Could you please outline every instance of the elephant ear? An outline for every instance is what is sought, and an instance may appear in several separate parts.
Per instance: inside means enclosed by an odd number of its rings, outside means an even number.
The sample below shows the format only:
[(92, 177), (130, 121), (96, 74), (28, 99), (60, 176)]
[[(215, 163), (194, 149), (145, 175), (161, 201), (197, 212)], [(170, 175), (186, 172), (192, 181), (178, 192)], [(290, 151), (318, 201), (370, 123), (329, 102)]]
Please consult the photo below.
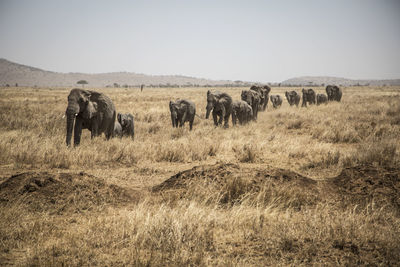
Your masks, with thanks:
[(86, 107), (86, 108), (83, 113), (83, 117), (87, 119), (91, 119), (96, 115), (97, 111), (97, 103), (92, 101), (88, 101)]
[(121, 122), (121, 113), (118, 113), (117, 115), (117, 119), (120, 124)]
[(172, 112), (172, 108), (173, 104), (171, 100), (169, 103), (170, 112), (171, 110)]
[(91, 94), (89, 91), (82, 90), (81, 95), (84, 103), (85, 101), (86, 105), (90, 100)]
[(207, 96), (208, 96), (212, 93), (211, 92), (209, 89), (207, 92)]

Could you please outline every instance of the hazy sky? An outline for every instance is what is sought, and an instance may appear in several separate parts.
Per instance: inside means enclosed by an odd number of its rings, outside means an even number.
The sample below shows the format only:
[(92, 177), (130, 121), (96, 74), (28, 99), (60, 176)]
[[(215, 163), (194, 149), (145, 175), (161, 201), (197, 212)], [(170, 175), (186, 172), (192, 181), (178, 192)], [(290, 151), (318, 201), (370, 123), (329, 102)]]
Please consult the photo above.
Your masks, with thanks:
[(279, 81), (298, 76), (314, 75), (366, 79), (400, 78), (400, 0), (326, 1), (322, 0), (264, 1), (167, 1), (59, 1), (55, 0), (41, 1), (0, 0), (0, 57), (23, 64), (60, 72), (81, 72), (92, 73), (125, 71), (150, 74), (177, 74), (208, 78), (267, 82)]

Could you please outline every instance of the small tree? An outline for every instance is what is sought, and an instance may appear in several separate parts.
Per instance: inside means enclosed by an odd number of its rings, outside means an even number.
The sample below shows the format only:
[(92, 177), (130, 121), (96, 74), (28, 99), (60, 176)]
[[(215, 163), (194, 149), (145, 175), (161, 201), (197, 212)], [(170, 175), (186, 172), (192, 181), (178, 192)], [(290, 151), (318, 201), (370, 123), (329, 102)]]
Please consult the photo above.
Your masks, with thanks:
[(86, 83), (87, 84), (89, 83), (85, 80), (80, 80), (76, 83), (79, 84), (83, 85), (82, 86), (82, 89)]

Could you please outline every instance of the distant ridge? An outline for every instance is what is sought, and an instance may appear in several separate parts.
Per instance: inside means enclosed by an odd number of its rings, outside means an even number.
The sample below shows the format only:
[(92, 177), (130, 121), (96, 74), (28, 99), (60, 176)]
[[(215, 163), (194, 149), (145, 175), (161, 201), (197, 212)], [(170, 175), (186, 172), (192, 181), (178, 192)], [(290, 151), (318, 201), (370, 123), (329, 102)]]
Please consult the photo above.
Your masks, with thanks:
[(63, 73), (48, 71), (37, 68), (16, 63), (4, 59), (0, 59), (0, 86), (8, 85), (13, 86), (17, 84), (20, 86), (58, 87), (68, 87), (77, 86), (77, 81), (81, 80), (85, 80), (89, 83), (87, 87), (102, 87), (118, 85), (119, 86), (139, 86), (143, 84), (147, 86), (151, 85), (156, 86), (220, 86), (229, 84), (233, 84), (237, 86), (244, 85), (249, 85), (249, 83), (238, 81), (235, 82), (227, 80), (214, 80), (177, 75), (150, 75), (125, 72), (119, 72), (92, 74), (78, 73)]
[(282, 82), (281, 85), (286, 86), (294, 86), (298, 85), (301, 86), (326, 85), (331, 84), (344, 86), (365, 85), (377, 86), (390, 85), (400, 85), (400, 79), (376, 80), (355, 80), (344, 78), (337, 77), (321, 76), (305, 76), (299, 77), (289, 79)]
[[(62, 73), (49, 71), (16, 63), (0, 58), (0, 86), (4, 86), (8, 85), (13, 86), (17, 84), (20, 86), (57, 87), (70, 87), (79, 86), (75, 83), (80, 80), (85, 80), (89, 83), (87, 87), (115, 87), (113, 86), (124, 87), (139, 86), (143, 84), (147, 86), (173, 87), (182, 86), (243, 86), (248, 87), (254, 84), (259, 84), (256, 82), (250, 82), (223, 80), (215, 80), (178, 75), (150, 75), (127, 72), (119, 72), (92, 74), (80, 73)], [(318, 86), (332, 84), (341, 86), (364, 85), (378, 86), (389, 85), (400, 85), (400, 79), (384, 80), (354, 80), (345, 78), (324, 76), (305, 76), (288, 79), (280, 83), (263, 83), (273, 86)]]

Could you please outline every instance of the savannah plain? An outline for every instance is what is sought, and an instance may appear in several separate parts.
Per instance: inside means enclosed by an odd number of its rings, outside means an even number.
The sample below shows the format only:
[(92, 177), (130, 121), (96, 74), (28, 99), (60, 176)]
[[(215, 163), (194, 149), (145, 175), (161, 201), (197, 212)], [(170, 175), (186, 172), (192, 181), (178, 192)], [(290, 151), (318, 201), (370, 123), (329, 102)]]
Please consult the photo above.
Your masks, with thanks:
[[(342, 87), (342, 102), (304, 108), (290, 107), (284, 97), (285, 90), (295, 90), (300, 92), (301, 88), (272, 88), (271, 94), (280, 94), (284, 99), (281, 108), (273, 109), (270, 102), (267, 111), (258, 113), (258, 121), (242, 126), (225, 128), (213, 126), (212, 118), (205, 120), (206, 93), (209, 88), (145, 88), (143, 92), (138, 89), (87, 88), (107, 94), (115, 104), (117, 112), (133, 114), (135, 119), (135, 140), (116, 138), (106, 141), (104, 135), (91, 140), (89, 130), (83, 130), (80, 147), (68, 148), (65, 143), (66, 127), (65, 110), (70, 89), (20, 88), (0, 88), (0, 265), (48, 265), (97, 266), (125, 265), (150, 266), (199, 266), (326, 265), (330, 266), (347, 265), (394, 266), (400, 263), (400, 87), (359, 87)], [(185, 128), (172, 128), (168, 103), (178, 98), (192, 100), (197, 106), (193, 132), (186, 123)], [(237, 101), (243, 88), (219, 88)], [(314, 87), (317, 93), (325, 92), (323, 87)]]

